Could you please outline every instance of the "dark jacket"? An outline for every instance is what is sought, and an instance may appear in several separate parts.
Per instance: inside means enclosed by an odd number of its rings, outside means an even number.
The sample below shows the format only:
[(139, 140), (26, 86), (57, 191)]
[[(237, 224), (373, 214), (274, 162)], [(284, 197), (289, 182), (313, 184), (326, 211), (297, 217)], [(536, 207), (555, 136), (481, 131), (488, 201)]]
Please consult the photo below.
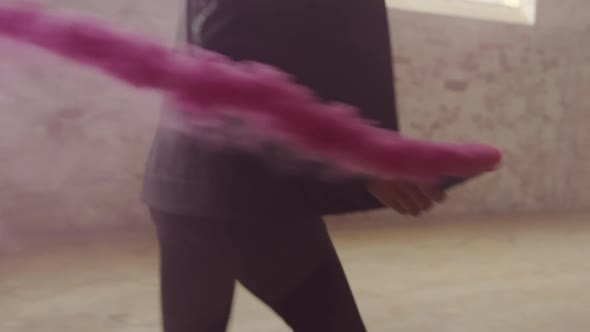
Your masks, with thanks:
[[(323, 99), (342, 102), (359, 107), (363, 116), (376, 122), (386, 128), (397, 130), (393, 81), (392, 61), (386, 8), (383, 0), (187, 0), (187, 28), (188, 39), (204, 48), (224, 54), (236, 60), (254, 60), (272, 65), (294, 75), (298, 82), (311, 88)], [(366, 190), (363, 181), (349, 180), (338, 182), (327, 182), (311, 176), (284, 173), (266, 163), (259, 156), (227, 150), (212, 150), (206, 144), (175, 131), (159, 128), (147, 165), (143, 197), (145, 202), (153, 208), (178, 213), (215, 217), (251, 215), (314, 214), (338, 214), (382, 207)]]

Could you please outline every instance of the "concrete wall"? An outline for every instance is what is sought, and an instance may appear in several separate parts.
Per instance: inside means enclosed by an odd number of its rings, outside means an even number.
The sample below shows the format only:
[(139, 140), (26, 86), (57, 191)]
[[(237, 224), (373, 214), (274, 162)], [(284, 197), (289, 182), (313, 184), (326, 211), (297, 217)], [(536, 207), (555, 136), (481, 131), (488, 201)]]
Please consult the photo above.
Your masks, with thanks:
[(581, 210), (590, 208), (590, 151), (582, 146), (590, 144), (589, 121), (584, 115), (588, 112), (590, 104), (586, 95), (590, 88), (590, 23), (586, 16), (590, 9), (590, 2), (583, 0), (540, 0), (537, 23), (534, 27), (509, 25), (444, 17), (394, 12), (391, 17), (403, 131), (421, 137), (456, 140), (477, 140), (501, 146), (506, 155), (504, 168), (498, 174), (483, 179), (457, 192), (453, 200), (441, 213), (468, 213)]
[[(582, 147), (590, 138), (584, 113), (590, 104), (586, 95), (590, 88), (590, 25), (585, 17), (590, 10), (590, 2), (583, 0), (541, 0), (537, 27), (522, 27), (452, 18), (396, 12), (391, 15), (403, 131), (415, 136), (451, 140), (475, 140), (496, 144), (506, 150), (506, 165), (502, 171), (458, 190), (449, 204), (437, 213), (448, 214), (586, 209), (590, 200), (590, 153)], [(148, 221), (138, 198), (143, 164), (158, 115), (159, 100), (157, 95), (135, 91), (100, 75), (69, 64), (59, 59), (0, 40), (0, 227), (12, 231), (77, 230), (142, 225)], [(55, 0), (48, 3), (58, 8), (82, 10), (132, 30), (172, 41), (178, 10), (176, 2), (148, 0)]]

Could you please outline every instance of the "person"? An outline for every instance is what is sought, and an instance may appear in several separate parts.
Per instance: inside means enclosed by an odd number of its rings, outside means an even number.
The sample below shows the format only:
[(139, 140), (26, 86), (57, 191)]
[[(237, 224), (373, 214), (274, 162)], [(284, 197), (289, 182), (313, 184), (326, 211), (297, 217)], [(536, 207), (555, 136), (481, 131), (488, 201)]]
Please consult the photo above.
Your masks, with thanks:
[[(164, 332), (219, 332), (227, 330), (235, 284), (239, 282), (273, 310), (296, 332), (360, 332), (366, 329), (340, 261), (321, 216), (374, 209), (388, 206), (403, 214), (419, 215), (443, 198), (444, 193), (437, 188), (397, 182), (356, 180), (327, 181), (315, 176), (280, 171), (259, 155), (228, 149), (213, 149), (205, 142), (165, 126), (159, 126), (147, 163), (142, 196), (155, 222), (160, 248), (161, 292)], [(275, 66), (293, 75), (298, 82), (310, 88), (323, 99), (342, 102), (359, 107), (363, 116), (390, 130), (397, 130), (391, 52), (386, 8), (383, 0), (186, 0), (179, 38), (238, 60), (253, 60)], [(174, 109), (164, 108), (163, 116)]]

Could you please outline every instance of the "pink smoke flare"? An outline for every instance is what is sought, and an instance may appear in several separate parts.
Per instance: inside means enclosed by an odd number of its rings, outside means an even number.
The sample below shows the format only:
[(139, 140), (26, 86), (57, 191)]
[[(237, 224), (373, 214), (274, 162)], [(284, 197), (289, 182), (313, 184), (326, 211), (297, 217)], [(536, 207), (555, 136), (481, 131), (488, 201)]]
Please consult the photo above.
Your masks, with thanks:
[(143, 38), (117, 32), (91, 19), (73, 18), (49, 14), (39, 9), (8, 6), (0, 6), (0, 35), (37, 46), (82, 64), (99, 68), (110, 75), (137, 87), (153, 89), (167, 93), (184, 106), (186, 119), (197, 122), (212, 117), (230, 115), (240, 117), (257, 125), (266, 138), (286, 141), (302, 153), (326, 160), (346, 169), (381, 177), (430, 181), (446, 177), (469, 177), (494, 170), (500, 163), (501, 153), (493, 147), (475, 144), (444, 144), (404, 138), (393, 132), (373, 127), (359, 117), (356, 108), (336, 103), (323, 103), (308, 89), (294, 83), (290, 76), (270, 66), (253, 62), (234, 62), (224, 56), (190, 46), (184, 52), (176, 51)]

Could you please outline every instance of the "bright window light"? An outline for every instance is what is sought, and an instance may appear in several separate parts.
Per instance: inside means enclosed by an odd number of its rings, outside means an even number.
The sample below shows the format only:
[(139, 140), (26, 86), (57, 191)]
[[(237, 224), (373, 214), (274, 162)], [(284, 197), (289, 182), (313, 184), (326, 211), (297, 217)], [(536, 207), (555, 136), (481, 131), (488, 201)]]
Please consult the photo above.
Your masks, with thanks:
[(519, 24), (533, 25), (535, 23), (536, 9), (536, 0), (386, 0), (388, 7), (392, 9), (405, 10), (433, 14), (464, 17), (475, 19), (487, 20)]

